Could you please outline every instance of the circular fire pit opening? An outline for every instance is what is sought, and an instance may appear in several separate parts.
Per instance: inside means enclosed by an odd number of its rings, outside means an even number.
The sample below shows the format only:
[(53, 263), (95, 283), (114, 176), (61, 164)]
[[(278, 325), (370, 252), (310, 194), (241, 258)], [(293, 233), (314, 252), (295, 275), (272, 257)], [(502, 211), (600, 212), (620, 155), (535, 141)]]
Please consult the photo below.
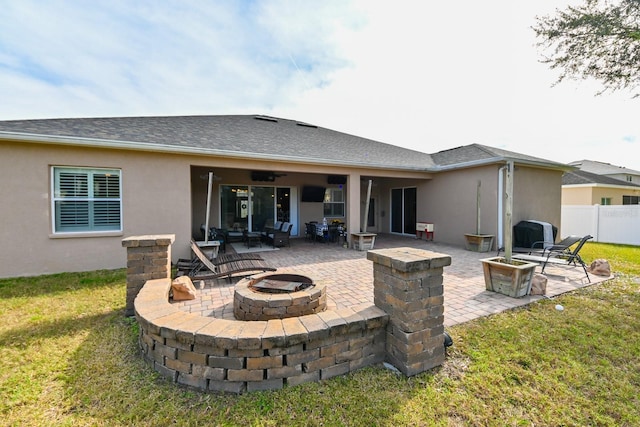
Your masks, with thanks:
[(280, 319), (318, 313), (326, 309), (326, 286), (322, 284), (315, 284), (309, 277), (295, 274), (264, 274), (243, 279), (235, 286), (234, 297), (234, 314), (237, 320), (263, 320)]
[(304, 290), (314, 285), (311, 279), (305, 276), (294, 274), (271, 274), (258, 280), (252, 282), (249, 286), (258, 292), (273, 293), (290, 293)]

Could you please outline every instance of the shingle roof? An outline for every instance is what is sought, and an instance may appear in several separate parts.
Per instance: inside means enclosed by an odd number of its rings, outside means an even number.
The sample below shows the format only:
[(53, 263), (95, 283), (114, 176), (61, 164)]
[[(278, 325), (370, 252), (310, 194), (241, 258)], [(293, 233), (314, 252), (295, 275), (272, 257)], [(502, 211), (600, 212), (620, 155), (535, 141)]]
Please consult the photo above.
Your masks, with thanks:
[(542, 165), (546, 167), (566, 168), (566, 165), (522, 154), (477, 144), (473, 144), (439, 152), (432, 155), (288, 119), (249, 115), (223, 115), (217, 116), (118, 117), (110, 118), (80, 118), (0, 121), (0, 138), (9, 138), (18, 134), (27, 139), (33, 137), (71, 139), (74, 144), (91, 145), (101, 141), (103, 145), (117, 144), (121, 147), (156, 149), (167, 149), (202, 154), (238, 155), (250, 158), (261, 158), (344, 165), (358, 165), (391, 169), (405, 169), (431, 171), (483, 162), (500, 162), (508, 159)]
[(626, 175), (640, 175), (640, 171), (629, 169), (625, 167), (613, 165), (608, 163), (601, 162), (589, 160), (582, 160), (578, 161), (574, 161), (569, 164), (575, 166), (584, 171), (596, 174), (603, 175), (628, 174)]
[(466, 146), (458, 147), (442, 151), (432, 154), (432, 157), (435, 163), (440, 166), (460, 165), (483, 161), (488, 161), (494, 159), (501, 161), (508, 159), (518, 161), (544, 165), (566, 169), (567, 165), (523, 154), (478, 144), (471, 144)]
[(403, 148), (291, 120), (261, 116), (241, 115), (220, 116), (123, 117), (117, 118), (88, 118), (0, 121), (0, 132), (17, 132), (53, 136), (124, 142), (154, 144), (207, 151), (245, 153), (250, 157), (291, 158), (306, 161), (359, 164), (377, 167), (424, 170), (433, 167), (433, 162), (429, 154)]
[(606, 176), (593, 173), (582, 170), (573, 170), (575, 171), (566, 172), (562, 178), (562, 185), (598, 184), (605, 185), (636, 187), (640, 187), (639, 185)]

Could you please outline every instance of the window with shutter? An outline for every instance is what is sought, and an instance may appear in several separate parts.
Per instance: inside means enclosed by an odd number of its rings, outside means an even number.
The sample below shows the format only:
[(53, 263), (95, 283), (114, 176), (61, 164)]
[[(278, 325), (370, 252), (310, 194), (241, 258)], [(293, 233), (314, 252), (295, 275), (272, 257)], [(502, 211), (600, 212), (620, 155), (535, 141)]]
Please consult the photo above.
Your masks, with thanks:
[(121, 170), (53, 167), (53, 188), (53, 219), (54, 233), (114, 231), (121, 231), (122, 206), (121, 201)]

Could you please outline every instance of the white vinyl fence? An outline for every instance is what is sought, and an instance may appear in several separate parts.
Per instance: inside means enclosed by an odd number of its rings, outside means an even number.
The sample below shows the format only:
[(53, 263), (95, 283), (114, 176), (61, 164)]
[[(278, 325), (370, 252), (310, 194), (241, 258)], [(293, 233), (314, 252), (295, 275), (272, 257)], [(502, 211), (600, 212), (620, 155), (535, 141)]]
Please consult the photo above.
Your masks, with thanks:
[(640, 205), (609, 205), (605, 206), (597, 205), (590, 206), (578, 205), (562, 206), (561, 220), (562, 236), (575, 235), (584, 235), (589, 234), (594, 237), (593, 241), (611, 243), (635, 245), (640, 245)]

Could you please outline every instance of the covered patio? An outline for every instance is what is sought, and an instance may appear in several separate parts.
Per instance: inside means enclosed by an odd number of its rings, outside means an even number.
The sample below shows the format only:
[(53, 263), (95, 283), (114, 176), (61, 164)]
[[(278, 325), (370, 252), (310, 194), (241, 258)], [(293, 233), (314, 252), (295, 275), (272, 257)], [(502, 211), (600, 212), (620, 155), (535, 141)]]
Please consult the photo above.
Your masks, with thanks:
[[(512, 298), (498, 293), (486, 291), (480, 259), (495, 255), (495, 253), (480, 253), (468, 251), (460, 247), (436, 243), (403, 236), (381, 234), (376, 237), (375, 249), (398, 247), (413, 247), (450, 255), (452, 259), (451, 266), (444, 268), (445, 326), (450, 326), (524, 305), (537, 300), (556, 296), (570, 291), (601, 282), (608, 278), (592, 275), (590, 284), (581, 267), (548, 266), (545, 273), (548, 279), (546, 296), (527, 296), (520, 298)], [(269, 265), (278, 268), (278, 272), (301, 274), (312, 278), (314, 282), (322, 281), (327, 287), (327, 309), (373, 305), (373, 263), (366, 258), (366, 252), (348, 249), (336, 244), (314, 243), (304, 239), (291, 239), (291, 247), (262, 251), (261, 255)], [(222, 280), (205, 283), (200, 298), (190, 301), (176, 303), (184, 311), (221, 318), (234, 319), (233, 306), (234, 285)]]

